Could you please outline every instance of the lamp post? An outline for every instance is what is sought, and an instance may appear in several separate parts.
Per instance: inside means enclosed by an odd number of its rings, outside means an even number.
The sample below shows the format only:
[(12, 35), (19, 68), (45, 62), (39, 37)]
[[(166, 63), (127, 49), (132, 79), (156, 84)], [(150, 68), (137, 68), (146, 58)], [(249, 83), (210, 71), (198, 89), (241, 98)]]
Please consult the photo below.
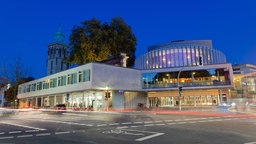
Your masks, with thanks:
[(179, 111), (181, 111), (181, 95), (180, 86), (179, 79), (181, 71), (185, 68), (183, 67), (182, 67), (179, 72), (178, 75), (178, 79), (177, 77), (178, 83), (178, 95), (179, 107)]
[(105, 96), (107, 103), (107, 112), (108, 110), (109, 105), (108, 98), (108, 87), (106, 85), (106, 92)]

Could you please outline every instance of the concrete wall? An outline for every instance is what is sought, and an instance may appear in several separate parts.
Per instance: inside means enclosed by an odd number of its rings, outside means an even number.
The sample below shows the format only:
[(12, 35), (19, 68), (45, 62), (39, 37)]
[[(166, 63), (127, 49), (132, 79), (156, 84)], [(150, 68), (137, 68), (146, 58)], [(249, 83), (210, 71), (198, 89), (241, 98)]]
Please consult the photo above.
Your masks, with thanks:
[(100, 89), (104, 90), (107, 88), (110, 90), (127, 90), (136, 91), (141, 90), (141, 74), (139, 70), (132, 69), (120, 67), (117, 67), (108, 65), (104, 65), (95, 63), (95, 64), (92, 65), (92, 87), (95, 89)]

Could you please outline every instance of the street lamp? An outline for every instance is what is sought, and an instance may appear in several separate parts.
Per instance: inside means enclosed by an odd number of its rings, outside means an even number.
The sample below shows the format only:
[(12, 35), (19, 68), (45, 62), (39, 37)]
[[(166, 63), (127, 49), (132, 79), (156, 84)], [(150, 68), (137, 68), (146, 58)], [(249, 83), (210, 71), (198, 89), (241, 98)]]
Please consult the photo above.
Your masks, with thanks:
[(108, 99), (110, 96), (108, 91), (108, 87), (106, 85), (106, 92), (105, 96), (107, 103), (107, 112), (108, 110), (109, 104)]
[(179, 107), (179, 111), (181, 111), (181, 91), (179, 91), (183, 89), (182, 88), (179, 83), (179, 79), (181, 71), (185, 68), (183, 67), (182, 67), (179, 72), (178, 75), (178, 79), (177, 77), (178, 83), (178, 95)]

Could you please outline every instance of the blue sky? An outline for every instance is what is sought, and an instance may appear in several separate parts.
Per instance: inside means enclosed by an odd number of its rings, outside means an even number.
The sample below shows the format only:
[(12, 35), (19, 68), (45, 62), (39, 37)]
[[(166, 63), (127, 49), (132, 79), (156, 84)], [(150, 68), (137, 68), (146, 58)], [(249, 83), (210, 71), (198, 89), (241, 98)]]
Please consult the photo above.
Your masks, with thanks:
[(0, 64), (6, 66), (14, 65), (16, 60), (20, 59), (24, 66), (29, 69), (30, 75), (36, 78), (42, 77), (46, 75), (46, 61), (48, 44), (52, 42), (54, 33), (56, 32), (60, 23), (65, 34), (66, 38), (66, 43), (68, 44), (69, 35), (74, 25), (80, 25), (81, 21), (97, 18), (103, 22), (109, 22), (112, 18), (117, 16), (122, 17), (127, 24), (130, 25), (137, 38), (136, 57), (146, 52), (148, 46), (169, 42), (173, 40), (200, 40), (204, 39), (213, 41), (213, 47), (223, 52), (227, 56), (227, 61), (233, 64), (241, 64), (248, 63), (256, 65), (256, 1), (252, 0), (175, 0), (106, 0), (54, 0), (0, 0), (0, 33), (1, 51)]

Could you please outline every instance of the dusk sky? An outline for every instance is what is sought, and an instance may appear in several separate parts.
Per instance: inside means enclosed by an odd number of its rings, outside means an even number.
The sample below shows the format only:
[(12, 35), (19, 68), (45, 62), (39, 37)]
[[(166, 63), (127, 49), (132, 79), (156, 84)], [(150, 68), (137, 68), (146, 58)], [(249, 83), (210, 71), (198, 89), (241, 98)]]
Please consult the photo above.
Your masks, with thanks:
[(58, 30), (58, 25), (61, 24), (62, 29), (66, 37), (66, 42), (68, 45), (70, 33), (74, 25), (80, 25), (80, 22), (96, 18), (104, 22), (108, 22), (114, 17), (122, 17), (126, 23), (130, 26), (137, 39), (136, 54), (137, 57), (146, 52), (148, 46), (169, 42), (173, 40), (212, 40), (213, 44), (213, 48), (220, 50), (227, 56), (227, 62), (234, 64), (243, 64), (247, 63), (256, 65), (256, 0), (204, 0), (140, 0), (0, 0), (0, 35), (1, 49), (0, 64), (7, 67), (12, 66), (20, 58), (25, 68), (29, 69), (30, 75), (37, 78), (46, 76), (46, 64), (48, 44), (52, 42), (54, 33)]

